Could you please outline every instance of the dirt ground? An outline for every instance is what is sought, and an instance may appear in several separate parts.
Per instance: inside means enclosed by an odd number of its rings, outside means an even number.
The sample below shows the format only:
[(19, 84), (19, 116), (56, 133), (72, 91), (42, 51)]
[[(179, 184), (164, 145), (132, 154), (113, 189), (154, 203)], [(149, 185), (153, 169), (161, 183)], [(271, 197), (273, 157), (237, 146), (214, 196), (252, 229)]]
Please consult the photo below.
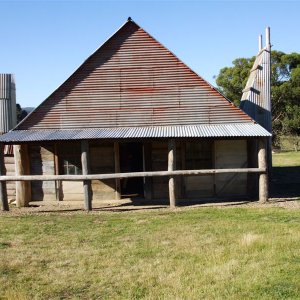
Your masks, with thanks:
[[(66, 202), (31, 202), (30, 207), (22, 208), (18, 208), (13, 205), (10, 206), (10, 212), (0, 212), (0, 215), (13, 215), (17, 216), (20, 215), (37, 214), (60, 213), (75, 214), (84, 212), (82, 201), (70, 201)], [(182, 210), (206, 207), (217, 207), (221, 208), (240, 207), (266, 208), (269, 207), (278, 207), (286, 209), (300, 209), (300, 200), (297, 198), (281, 199), (283, 198), (271, 198), (268, 202), (264, 204), (254, 201), (217, 202), (211, 203), (198, 203), (176, 207), (176, 210)], [(93, 211), (88, 213), (111, 212), (123, 212), (153, 210), (168, 210), (170, 206), (161, 204), (151, 205), (136, 205), (129, 199), (124, 199), (126, 200), (101, 202), (95, 201), (93, 204)]]

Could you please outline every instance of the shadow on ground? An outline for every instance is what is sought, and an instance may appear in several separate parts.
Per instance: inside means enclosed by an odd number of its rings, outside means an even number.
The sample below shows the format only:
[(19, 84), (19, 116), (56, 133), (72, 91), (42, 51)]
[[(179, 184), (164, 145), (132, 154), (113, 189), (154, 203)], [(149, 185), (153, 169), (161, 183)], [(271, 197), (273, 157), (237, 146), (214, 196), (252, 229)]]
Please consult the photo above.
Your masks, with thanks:
[(296, 197), (300, 198), (300, 166), (293, 166), (289, 167), (273, 167), (272, 172), (270, 180), (270, 198), (294, 198)]

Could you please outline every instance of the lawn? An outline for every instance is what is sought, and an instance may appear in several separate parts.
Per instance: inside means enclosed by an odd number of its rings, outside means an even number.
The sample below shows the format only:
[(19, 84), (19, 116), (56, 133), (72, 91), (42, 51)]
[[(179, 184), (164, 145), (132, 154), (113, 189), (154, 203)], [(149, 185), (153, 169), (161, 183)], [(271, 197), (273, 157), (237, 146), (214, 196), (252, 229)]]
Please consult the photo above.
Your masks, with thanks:
[[(256, 205), (250, 206), (180, 208), (173, 211), (168, 209), (157, 209), (141, 211), (115, 212), (95, 211), (88, 214), (82, 211), (68, 212), (55, 212), (19, 214), (14, 211), (0, 214), (0, 299), (169, 299), (299, 299), (300, 291), (300, 210)], [(284, 175), (284, 171), (291, 172), (300, 166), (300, 157), (298, 153), (285, 153), (274, 155), (275, 173), (283, 177), (273, 177), (273, 184), (278, 186), (289, 177)], [(300, 183), (292, 185), (298, 194)]]
[(273, 166), (276, 167), (291, 167), (296, 166), (300, 167), (300, 152), (281, 152), (273, 154)]
[(300, 199), (300, 152), (283, 152), (279, 153), (273, 154), (273, 167), (271, 179), (271, 197), (287, 199), (288, 198), (296, 198)]
[(70, 214), (60, 213), (19, 216), (0, 216), (0, 299), (7, 299), (245, 299), (299, 299), (300, 291), (300, 211), (276, 208), (185, 208), (174, 212), (167, 209), (141, 212), (103, 213), (89, 213), (79, 212)]

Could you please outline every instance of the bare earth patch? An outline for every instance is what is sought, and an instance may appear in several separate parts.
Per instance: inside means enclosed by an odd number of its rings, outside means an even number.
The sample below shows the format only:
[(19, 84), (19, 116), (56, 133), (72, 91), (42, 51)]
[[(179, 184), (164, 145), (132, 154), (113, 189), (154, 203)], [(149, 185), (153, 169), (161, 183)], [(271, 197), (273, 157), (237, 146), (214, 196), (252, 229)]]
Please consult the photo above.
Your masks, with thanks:
[[(70, 214), (86, 213), (83, 208), (83, 203), (79, 201), (51, 202), (30, 202), (31, 207), (19, 208), (11, 204), (9, 212), (0, 212), (0, 215), (19, 215), (56, 213), (54, 212)], [(263, 204), (256, 201), (248, 201), (220, 202), (208, 203), (194, 204), (186, 206), (180, 206), (174, 209), (178, 211), (204, 207), (216, 207), (220, 208), (241, 207), (253, 207), (257, 208), (278, 207), (286, 209), (300, 209), (300, 200), (297, 198), (281, 199), (283, 198), (271, 198), (268, 202)], [(157, 204), (155, 205), (134, 205), (130, 199), (125, 200), (115, 201), (116, 200), (102, 202), (98, 201), (93, 203), (93, 211), (88, 213), (107, 212), (131, 212), (136, 211), (159, 210), (169, 210), (169, 206)]]

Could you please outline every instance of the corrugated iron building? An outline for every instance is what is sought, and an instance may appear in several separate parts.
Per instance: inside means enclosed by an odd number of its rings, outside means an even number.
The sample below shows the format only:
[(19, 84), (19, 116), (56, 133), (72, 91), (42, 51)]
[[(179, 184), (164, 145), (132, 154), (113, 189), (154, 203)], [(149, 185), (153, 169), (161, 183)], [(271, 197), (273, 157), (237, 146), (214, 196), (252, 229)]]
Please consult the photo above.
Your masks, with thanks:
[[(176, 144), (176, 169), (181, 170), (256, 167), (257, 161), (251, 158), (251, 145), (263, 137), (269, 137), (270, 133), (258, 124), (183, 63), (172, 53), (133, 21), (129, 19), (120, 29), (86, 60), (70, 77), (13, 130), (0, 138), (0, 142), (27, 145), (30, 164), (30, 174), (81, 174), (80, 149), (80, 141), (85, 140), (89, 141), (90, 173), (95, 174), (122, 172), (157, 171), (168, 169), (168, 140), (173, 139)], [(176, 188), (179, 199), (188, 199), (243, 198), (249, 196), (253, 186), (249, 184), (249, 175), (245, 174), (216, 174), (201, 176), (182, 176), (176, 178)], [(128, 195), (137, 195), (148, 200), (168, 198), (168, 177), (153, 177), (151, 178), (134, 178), (126, 180), (98, 180), (92, 182), (93, 199), (113, 199)], [(70, 182), (32, 182), (32, 200), (71, 199), (83, 199), (82, 183)]]
[(16, 126), (17, 122), (16, 117), (16, 93), (14, 75), (12, 74), (0, 74), (0, 134), (6, 133), (11, 129)]
[[(262, 47), (262, 35), (259, 36), (259, 51), (255, 60), (245, 87), (243, 93), (241, 100), (240, 108), (244, 111), (269, 132), (272, 132), (271, 96), (271, 52), (270, 29), (268, 26), (266, 29), (266, 43), (265, 47)], [(268, 154), (269, 168), (272, 168), (272, 140), (270, 136), (268, 143), (268, 148), (267, 152)]]
[[(13, 128), (17, 125), (16, 100), (16, 92), (15, 79), (13, 74), (0, 74), (0, 135), (4, 134)], [(11, 175), (15, 175), (15, 170), (13, 154), (13, 146), (7, 145), (4, 149), (4, 155), (5, 153), (4, 162), (6, 174)], [(15, 183), (10, 181), (7, 185), (7, 193), (10, 198), (15, 198)]]

